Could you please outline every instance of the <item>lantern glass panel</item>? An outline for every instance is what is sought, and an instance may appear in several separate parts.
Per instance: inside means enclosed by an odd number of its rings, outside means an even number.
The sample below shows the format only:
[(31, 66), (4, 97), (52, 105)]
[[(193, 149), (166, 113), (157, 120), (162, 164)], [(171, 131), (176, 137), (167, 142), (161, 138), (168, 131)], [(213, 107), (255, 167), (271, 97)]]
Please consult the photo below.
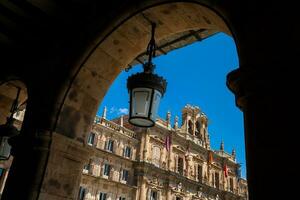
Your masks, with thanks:
[(155, 90), (154, 91), (153, 99), (152, 103), (151, 116), (152, 121), (154, 121), (154, 123), (156, 119), (159, 106), (161, 97), (161, 93), (159, 91)]
[(134, 88), (132, 91), (132, 116), (137, 117), (148, 117), (149, 109), (151, 101), (151, 95), (152, 89), (146, 88)]
[(129, 121), (133, 124), (139, 126), (145, 127), (149, 127), (154, 125), (154, 123), (150, 118), (149, 120), (150, 113), (149, 115), (151, 100), (153, 89), (147, 88), (134, 88), (133, 90), (132, 88), (131, 106), (131, 113)]

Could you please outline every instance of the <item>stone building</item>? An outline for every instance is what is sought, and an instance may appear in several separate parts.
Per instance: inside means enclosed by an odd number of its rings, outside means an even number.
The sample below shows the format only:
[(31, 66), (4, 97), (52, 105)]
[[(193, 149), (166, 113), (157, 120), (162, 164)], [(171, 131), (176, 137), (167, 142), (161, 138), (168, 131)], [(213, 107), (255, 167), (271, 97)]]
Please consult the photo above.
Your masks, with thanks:
[(231, 154), (224, 151), (224, 144), (222, 141), (220, 150), (214, 150), (210, 148), (210, 142), (208, 130), (208, 117), (197, 107), (186, 105), (182, 111), (182, 125), (178, 126), (178, 118), (176, 115), (173, 127), (170, 122), (171, 114), (168, 112), (165, 120), (158, 119), (155, 126), (147, 129), (134, 127), (129, 124), (126, 116), (110, 121), (106, 119), (106, 108), (102, 117), (97, 117), (93, 126), (87, 142), (91, 157), (88, 163), (84, 166), (80, 187), (78, 193), (78, 199), (83, 200), (111, 200), (115, 199), (122, 200), (158, 200), (188, 200), (192, 199), (207, 200), (214, 199), (225, 200), (248, 199), (247, 186), (247, 182), (239, 176), (240, 165), (236, 161), (234, 149)]

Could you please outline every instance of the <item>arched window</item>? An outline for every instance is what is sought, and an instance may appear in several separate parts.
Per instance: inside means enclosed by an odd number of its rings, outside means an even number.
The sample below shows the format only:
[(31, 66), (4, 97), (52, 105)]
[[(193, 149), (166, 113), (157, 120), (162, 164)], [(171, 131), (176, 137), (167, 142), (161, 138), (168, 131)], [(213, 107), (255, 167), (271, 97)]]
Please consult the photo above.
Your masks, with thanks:
[(196, 126), (195, 135), (199, 137), (200, 137), (201, 141), (202, 139), (202, 137), (200, 129), (201, 131), (201, 122), (199, 121), (196, 122)]
[(78, 200), (84, 200), (86, 195), (86, 188), (85, 188), (82, 186), (80, 186), (78, 196)]
[(193, 135), (193, 124), (191, 120), (189, 120), (188, 123), (188, 132)]
[(95, 142), (95, 133), (93, 133), (91, 132), (88, 137), (88, 143), (87, 141), (88, 145), (93, 146)]
[(202, 165), (198, 164), (197, 169), (197, 177), (198, 181), (202, 183), (202, 178), (203, 174), (202, 176), (203, 169)]
[(181, 175), (183, 175), (183, 166), (184, 168), (183, 158), (179, 157), (178, 156), (177, 167), (177, 172)]
[(123, 151), (123, 156), (127, 158), (131, 158), (132, 153), (130, 152), (132, 152), (131, 147), (127, 146), (126, 146)]
[(105, 143), (105, 148), (107, 151), (114, 152), (114, 140), (110, 139), (108, 139)]
[(155, 166), (159, 167), (160, 165), (160, 161), (161, 151), (159, 147), (157, 146), (153, 146), (152, 151), (152, 162)]

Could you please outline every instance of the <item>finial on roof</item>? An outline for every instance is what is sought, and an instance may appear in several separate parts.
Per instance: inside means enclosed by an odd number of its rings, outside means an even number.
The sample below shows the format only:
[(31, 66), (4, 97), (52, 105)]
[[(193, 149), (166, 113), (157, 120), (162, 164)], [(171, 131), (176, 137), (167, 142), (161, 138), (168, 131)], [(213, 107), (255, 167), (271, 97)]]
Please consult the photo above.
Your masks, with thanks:
[(177, 129), (178, 127), (178, 116), (176, 115), (175, 117), (174, 128)]
[(236, 151), (233, 147), (232, 151), (232, 155), (235, 159), (236, 155)]
[(171, 114), (171, 113), (172, 112), (168, 111), (166, 116), (166, 120), (168, 124), (170, 124)]
[(121, 115), (120, 120), (120, 126), (123, 127), (124, 120), (123, 119), (123, 115)]
[(105, 106), (103, 111), (102, 118), (105, 119), (106, 119), (107, 109), (107, 107)]
[(220, 150), (223, 151), (224, 151), (224, 143), (222, 139), (220, 146)]
[(171, 128), (171, 113), (169, 110), (166, 115), (166, 120), (168, 129), (169, 128)]

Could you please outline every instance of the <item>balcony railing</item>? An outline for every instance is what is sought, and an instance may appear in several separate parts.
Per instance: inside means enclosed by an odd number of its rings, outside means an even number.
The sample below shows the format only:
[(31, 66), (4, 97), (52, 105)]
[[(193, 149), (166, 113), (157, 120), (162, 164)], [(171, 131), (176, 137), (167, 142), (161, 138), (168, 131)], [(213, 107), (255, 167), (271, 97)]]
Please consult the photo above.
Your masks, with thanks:
[(135, 132), (124, 127), (118, 124), (116, 124), (116, 123), (103, 118), (98, 117), (95, 121), (98, 122), (104, 126), (108, 128), (121, 133), (129, 137), (133, 138), (137, 138)]

